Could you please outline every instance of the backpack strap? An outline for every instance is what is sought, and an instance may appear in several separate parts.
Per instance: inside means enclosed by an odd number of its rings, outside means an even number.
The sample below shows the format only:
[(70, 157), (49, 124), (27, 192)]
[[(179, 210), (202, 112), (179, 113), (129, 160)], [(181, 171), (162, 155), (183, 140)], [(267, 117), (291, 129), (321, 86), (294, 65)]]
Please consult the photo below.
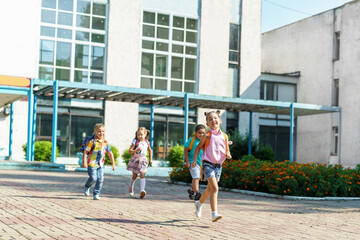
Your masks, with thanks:
[(151, 148), (150, 141), (146, 140), (147, 144), (148, 144), (148, 148)]
[(203, 151), (204, 153), (206, 149), (210, 143), (210, 139), (212, 134), (211, 131), (207, 131), (209, 132), (206, 132), (206, 140), (204, 145), (203, 146)]
[(192, 137), (191, 141), (189, 145), (189, 147), (188, 150), (189, 148), (188, 152), (190, 152), (192, 150), (194, 143), (196, 139), (196, 137), (194, 133), (191, 137)]

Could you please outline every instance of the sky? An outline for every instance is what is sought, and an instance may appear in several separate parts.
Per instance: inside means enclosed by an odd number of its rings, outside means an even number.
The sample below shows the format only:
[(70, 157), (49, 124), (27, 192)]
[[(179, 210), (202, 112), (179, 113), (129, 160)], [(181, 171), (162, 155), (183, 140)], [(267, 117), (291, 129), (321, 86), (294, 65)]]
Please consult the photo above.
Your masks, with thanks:
[(261, 32), (266, 32), (271, 30), (297, 21), (317, 14), (340, 6), (348, 2), (350, 2), (353, 0), (262, 0), (262, 21)]

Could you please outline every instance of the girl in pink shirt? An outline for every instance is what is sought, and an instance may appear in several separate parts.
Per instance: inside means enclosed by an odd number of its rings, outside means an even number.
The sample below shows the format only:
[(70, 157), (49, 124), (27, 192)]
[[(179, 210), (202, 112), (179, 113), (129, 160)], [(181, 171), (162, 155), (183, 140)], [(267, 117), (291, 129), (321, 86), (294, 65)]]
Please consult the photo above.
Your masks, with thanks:
[[(215, 222), (222, 218), (222, 215), (218, 214), (217, 209), (218, 182), (221, 176), (222, 164), (226, 158), (231, 159), (231, 155), (228, 146), (228, 142), (227, 135), (222, 132), (220, 128), (222, 121), (220, 117), (220, 111), (218, 110), (205, 113), (206, 119), (206, 124), (210, 127), (210, 131), (207, 134), (203, 135), (200, 141), (195, 150), (194, 159), (197, 159), (199, 153), (201, 148), (206, 147), (202, 156), (204, 178), (208, 181), (207, 189), (203, 193), (199, 201), (195, 202), (196, 209), (195, 214), (200, 219), (201, 215), (202, 206), (210, 195), (210, 204), (212, 212), (212, 221)], [(197, 162), (193, 160), (192, 167), (196, 167)]]

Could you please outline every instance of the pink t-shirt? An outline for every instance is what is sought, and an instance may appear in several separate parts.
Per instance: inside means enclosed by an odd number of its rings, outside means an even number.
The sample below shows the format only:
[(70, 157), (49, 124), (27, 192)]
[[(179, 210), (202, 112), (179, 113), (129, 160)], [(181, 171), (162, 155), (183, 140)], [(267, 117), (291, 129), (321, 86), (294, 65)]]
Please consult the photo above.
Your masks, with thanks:
[(215, 164), (221, 164), (225, 161), (226, 157), (225, 158), (226, 150), (226, 143), (224, 137), (224, 135), (220, 129), (218, 133), (214, 130), (210, 129), (211, 133), (211, 136), (209, 144), (202, 156), (202, 160), (205, 160), (211, 162)]

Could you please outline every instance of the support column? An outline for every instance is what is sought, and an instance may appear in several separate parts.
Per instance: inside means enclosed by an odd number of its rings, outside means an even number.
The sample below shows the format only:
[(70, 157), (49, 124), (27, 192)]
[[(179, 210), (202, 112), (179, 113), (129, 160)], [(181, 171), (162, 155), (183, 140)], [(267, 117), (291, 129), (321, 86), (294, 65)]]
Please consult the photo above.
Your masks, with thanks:
[(293, 161), (293, 144), (294, 128), (294, 107), (292, 102), (290, 105), (290, 135), (289, 158), (291, 164)]
[(153, 103), (151, 103), (150, 108), (150, 144), (152, 149), (153, 149), (154, 135), (154, 107)]
[(33, 79), (31, 79), (30, 82), (30, 88), (28, 94), (28, 123), (27, 142), (27, 146), (26, 159), (27, 161), (31, 161), (31, 153), (32, 139), (31, 134), (32, 136), (33, 117)]
[(184, 112), (185, 110), (184, 119), (184, 146), (188, 138), (188, 118), (189, 104), (189, 100), (187, 92), (184, 97), (185, 104), (184, 105)]
[(14, 110), (13, 112), (14, 106), (13, 108), (13, 103), (11, 103), (10, 106), (10, 121), (9, 138), (9, 159), (10, 161), (12, 157), (12, 153), (13, 137), (13, 114)]
[(253, 112), (249, 112), (250, 116), (249, 114), (249, 134), (248, 149), (248, 155), (251, 155), (252, 154), (251, 150), (252, 146), (252, 116)]
[(32, 139), (31, 156), (31, 161), (34, 161), (35, 144), (35, 140), (36, 126), (36, 117), (37, 101), (37, 95), (34, 95), (33, 102), (34, 100), (33, 107), (33, 117), (32, 134)]
[(56, 155), (57, 137), (57, 125), (58, 115), (57, 117), (58, 111), (58, 82), (56, 79), (54, 82), (54, 86), (53, 93), (54, 91), (53, 100), (53, 110), (52, 129), (52, 156), (51, 161), (53, 164), (56, 160)]

